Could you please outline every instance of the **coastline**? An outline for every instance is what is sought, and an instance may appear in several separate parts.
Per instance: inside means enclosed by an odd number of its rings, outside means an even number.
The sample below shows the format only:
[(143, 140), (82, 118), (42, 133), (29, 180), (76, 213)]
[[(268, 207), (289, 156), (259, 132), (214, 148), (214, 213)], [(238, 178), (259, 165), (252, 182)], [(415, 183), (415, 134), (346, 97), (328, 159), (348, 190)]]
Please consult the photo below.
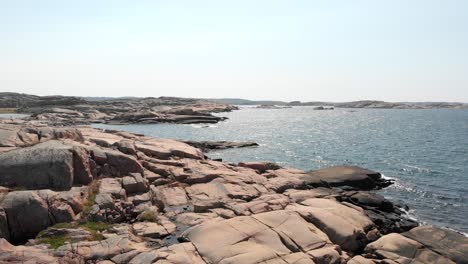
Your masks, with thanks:
[[(87, 127), (51, 127), (45, 122), (41, 124), (18, 120), (2, 120), (2, 131), (11, 131), (8, 137), (2, 141), (0, 185), (4, 185), (1, 206), (3, 214), (1, 224), (3, 232), (7, 231), (10, 242), (21, 244), (28, 241), (24, 246), (12, 246), (5, 240), (0, 240), (0, 245), (5, 251), (0, 257), (24, 261), (33, 258), (52, 262), (95, 259), (116, 261), (131, 253), (130, 263), (150, 263), (157, 259), (188, 259), (202, 263), (216, 263), (225, 258), (234, 258), (242, 262), (257, 263), (260, 259), (295, 260), (313, 263), (367, 263), (365, 261), (387, 261), (405, 258), (426, 262), (435, 260), (447, 263), (464, 263), (463, 247), (468, 246), (468, 239), (456, 232), (429, 226), (421, 226), (405, 217), (404, 211), (383, 197), (369, 191), (390, 185), (380, 173), (353, 166), (333, 167), (308, 173), (270, 163), (250, 162), (233, 165), (207, 159), (202, 151), (183, 142), (151, 138), (126, 132), (100, 130)], [(440, 245), (449, 245), (455, 249), (447, 251), (433, 244), (435, 237), (441, 234), (451, 238)], [(420, 255), (408, 256), (393, 247), (394, 243), (414, 248)], [(24, 214), (33, 214), (30, 219), (42, 219), (41, 214), (53, 215), (48, 221), (40, 223), (20, 217)], [(83, 227), (95, 222), (105, 222), (107, 229), (97, 231)], [(230, 236), (239, 237), (241, 244), (225, 241), (225, 230), (233, 226)], [(45, 173), (45, 179), (37, 178), (53, 159), (54, 169)], [(231, 255), (232, 250), (251, 255), (248, 260)], [(118, 241), (125, 241), (123, 247), (111, 246)], [(95, 191), (91, 188), (96, 181), (99, 185)], [(57, 237), (65, 239), (56, 246)], [(70, 171), (63, 168), (64, 164), (72, 167)], [(53, 244), (56, 249), (46, 246), (47, 242)], [(227, 251), (218, 248), (220, 242)], [(32, 252), (25, 257), (24, 251)], [(78, 224), (58, 224), (69, 222)]]

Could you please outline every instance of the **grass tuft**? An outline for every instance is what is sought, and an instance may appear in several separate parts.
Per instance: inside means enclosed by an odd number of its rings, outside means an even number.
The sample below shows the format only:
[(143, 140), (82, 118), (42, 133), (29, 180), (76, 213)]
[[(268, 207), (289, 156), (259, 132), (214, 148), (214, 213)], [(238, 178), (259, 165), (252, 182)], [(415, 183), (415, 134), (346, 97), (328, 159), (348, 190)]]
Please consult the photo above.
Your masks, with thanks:
[(87, 190), (87, 198), (83, 206), (83, 215), (88, 215), (92, 208), (95, 203), (95, 200), (96, 196), (99, 192), (99, 188), (100, 184), (99, 181), (95, 180), (94, 180), (88, 185)]
[(0, 108), (0, 114), (4, 114), (17, 113), (17, 108)]
[(74, 222), (70, 222), (72, 223), (58, 223), (52, 226), (52, 228), (64, 229), (69, 228), (76, 228), (77, 226), (78, 225)]
[(86, 228), (87, 230), (92, 231), (101, 232), (110, 228), (112, 225), (107, 223), (99, 222), (93, 222), (89, 221), (80, 224), (80, 227)]
[(137, 216), (137, 218), (139, 221), (148, 222), (155, 222), (156, 220), (156, 214), (155, 216), (154, 212), (149, 211), (145, 211), (143, 212)]
[(56, 249), (64, 245), (67, 240), (68, 242), (68, 237), (66, 236), (60, 236), (56, 237), (40, 238), (40, 243), (48, 244), (54, 249)]

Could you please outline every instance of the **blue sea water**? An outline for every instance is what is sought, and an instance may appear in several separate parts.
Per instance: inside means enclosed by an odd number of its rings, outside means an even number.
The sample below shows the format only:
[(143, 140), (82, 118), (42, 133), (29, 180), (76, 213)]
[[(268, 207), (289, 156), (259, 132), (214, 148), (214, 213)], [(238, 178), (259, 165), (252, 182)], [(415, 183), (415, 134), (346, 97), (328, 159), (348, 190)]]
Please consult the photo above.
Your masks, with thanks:
[(370, 109), (338, 109), (331, 111), (318, 111), (308, 107), (297, 107), (285, 109), (260, 109), (251, 107), (228, 113), (217, 114), (230, 119), (215, 125), (180, 125), (168, 124), (146, 125), (94, 125), (95, 127), (117, 129), (146, 134), (150, 136), (188, 140), (208, 140), (253, 141), (259, 143), (260, 147), (225, 150), (210, 152), (209, 156), (231, 162), (250, 161), (271, 161), (287, 166), (308, 170), (312, 170), (335, 165), (352, 164), (378, 171), (396, 180), (395, 184), (381, 191), (384, 196), (397, 203), (406, 204), (410, 207), (410, 214), (422, 222), (455, 229), (467, 233), (468, 227), (468, 110), (434, 109), (426, 110)]

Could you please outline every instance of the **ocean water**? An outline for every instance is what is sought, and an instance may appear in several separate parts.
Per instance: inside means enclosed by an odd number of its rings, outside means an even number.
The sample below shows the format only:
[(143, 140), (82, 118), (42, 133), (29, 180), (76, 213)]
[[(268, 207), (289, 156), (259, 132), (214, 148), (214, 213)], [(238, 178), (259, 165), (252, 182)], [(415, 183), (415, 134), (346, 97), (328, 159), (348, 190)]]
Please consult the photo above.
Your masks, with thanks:
[(272, 161), (282, 165), (308, 170), (312, 170), (330, 166), (347, 164), (356, 165), (378, 171), (396, 180), (395, 184), (379, 192), (392, 201), (410, 206), (410, 214), (422, 222), (450, 228), (463, 232), (468, 232), (468, 110), (433, 109), (429, 110), (365, 109), (338, 109), (331, 111), (318, 111), (308, 107), (297, 107), (286, 109), (260, 109), (248, 107), (229, 113), (222, 113), (218, 115), (230, 117), (227, 121), (213, 125), (178, 125), (168, 124), (146, 125), (94, 125), (95, 127), (125, 130), (157, 137), (190, 140), (208, 140), (253, 141), (259, 143), (260, 147), (223, 150), (208, 153), (210, 157), (222, 159), (229, 162), (252, 161)]

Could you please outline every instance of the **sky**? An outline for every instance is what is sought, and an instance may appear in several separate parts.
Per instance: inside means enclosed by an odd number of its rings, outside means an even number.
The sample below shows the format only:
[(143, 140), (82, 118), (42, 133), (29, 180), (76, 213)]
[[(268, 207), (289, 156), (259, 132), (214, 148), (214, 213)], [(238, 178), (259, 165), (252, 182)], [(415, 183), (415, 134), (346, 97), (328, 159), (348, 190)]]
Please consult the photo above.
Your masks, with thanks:
[(0, 92), (17, 92), (41, 95), (108, 96), (173, 96), (207, 98), (233, 98), (314, 101), (348, 101), (366, 99), (393, 101), (445, 101), (468, 102), (468, 0), (232, 0), (167, 0), (163, 1), (91, 0), (69, 1), (55, 0), (0, 0)]

